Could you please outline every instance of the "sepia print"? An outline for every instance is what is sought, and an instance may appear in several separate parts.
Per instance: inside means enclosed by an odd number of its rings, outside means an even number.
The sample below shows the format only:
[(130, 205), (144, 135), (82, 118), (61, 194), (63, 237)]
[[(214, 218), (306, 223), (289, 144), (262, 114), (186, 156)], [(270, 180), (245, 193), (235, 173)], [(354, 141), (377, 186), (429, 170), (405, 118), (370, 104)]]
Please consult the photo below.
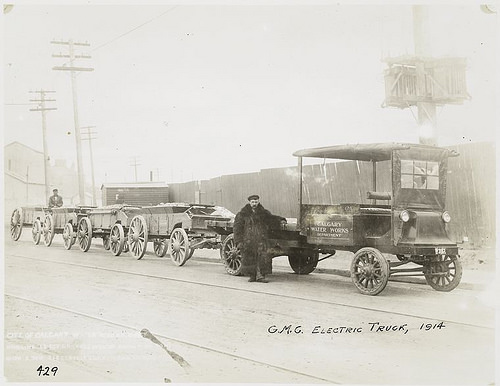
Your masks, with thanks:
[(471, 2), (419, 3), (236, 1), (214, 2), (25, 2), (2, 3), (4, 219), (4, 343), (3, 378), (5, 382), (58, 382), (216, 383), (490, 385), (496, 382), (495, 315), (499, 307), (496, 282), (496, 162), (498, 13), (496, 5)]

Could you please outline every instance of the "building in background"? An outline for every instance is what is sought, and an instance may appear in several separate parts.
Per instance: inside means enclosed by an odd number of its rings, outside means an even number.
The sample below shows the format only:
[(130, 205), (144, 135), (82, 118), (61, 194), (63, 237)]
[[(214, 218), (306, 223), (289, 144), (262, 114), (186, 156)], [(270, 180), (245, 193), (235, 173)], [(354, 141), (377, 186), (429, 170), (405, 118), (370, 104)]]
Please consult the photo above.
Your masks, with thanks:
[(44, 174), (43, 153), (29, 147), (18, 142), (14, 142), (4, 147), (4, 206), (6, 215), (11, 213), (14, 208), (22, 205), (43, 204), (45, 201), (45, 183)]
[[(4, 146), (4, 208), (5, 216), (9, 217), (13, 209), (20, 206), (33, 205), (47, 205), (48, 200), (45, 196), (45, 187), (44, 164), (43, 153), (23, 144), (19, 142), (13, 142)], [(58, 188), (60, 194), (63, 199), (65, 205), (76, 205), (79, 203), (78, 194), (78, 180), (76, 171), (74, 167), (68, 167), (65, 160), (56, 159), (50, 162), (48, 173), (48, 180), (50, 191), (54, 188)], [(91, 191), (90, 187), (86, 187), (86, 196), (91, 197)]]
[(106, 183), (101, 186), (102, 200), (103, 205), (124, 204), (141, 206), (156, 205), (169, 202), (169, 189), (167, 184), (162, 182), (144, 182), (140, 183)]

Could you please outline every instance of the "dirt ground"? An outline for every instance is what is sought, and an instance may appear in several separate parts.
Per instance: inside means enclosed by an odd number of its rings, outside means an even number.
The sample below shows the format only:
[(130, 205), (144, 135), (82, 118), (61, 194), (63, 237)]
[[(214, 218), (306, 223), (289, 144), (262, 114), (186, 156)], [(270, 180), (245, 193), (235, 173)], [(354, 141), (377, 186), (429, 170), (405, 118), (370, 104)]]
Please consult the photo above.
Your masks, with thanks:
[[(245, 277), (229, 276), (217, 258), (217, 251), (202, 250), (183, 267), (175, 267), (168, 258), (158, 258), (149, 252), (140, 262), (129, 255), (115, 257), (97, 244), (86, 254), (75, 248), (67, 252), (58, 238), (51, 247), (35, 246), (29, 241), (7, 242), (5, 252), (5, 378), (10, 382), (117, 382), (290, 383), (413, 384), (491, 384), (495, 378), (495, 310), (479, 290), (458, 288), (449, 293), (439, 293), (427, 286), (408, 283), (389, 283), (384, 292), (375, 297), (361, 295), (354, 290), (350, 278), (321, 273), (302, 276), (292, 274), (285, 258), (278, 258), (269, 284), (248, 283)], [(491, 275), (490, 254), (472, 251), (463, 254), (466, 272), (484, 272)], [(162, 343), (189, 363), (189, 367), (181, 367), (164, 348), (140, 334), (145, 327)], [(319, 263), (327, 268), (348, 264), (353, 255), (340, 253), (334, 258)], [(405, 326), (402, 331), (373, 332), (370, 327), (376, 325)], [(331, 334), (328, 329), (342, 326), (362, 329), (359, 333)], [(274, 333), (271, 327), (282, 328), (289, 325), (300, 326), (301, 333)], [(39, 365), (48, 367), (50, 375), (39, 375)], [(326, 333), (312, 333), (317, 326)], [(54, 366), (58, 368), (56, 376), (50, 373)], [(436, 327), (442, 321), (446, 327)]]

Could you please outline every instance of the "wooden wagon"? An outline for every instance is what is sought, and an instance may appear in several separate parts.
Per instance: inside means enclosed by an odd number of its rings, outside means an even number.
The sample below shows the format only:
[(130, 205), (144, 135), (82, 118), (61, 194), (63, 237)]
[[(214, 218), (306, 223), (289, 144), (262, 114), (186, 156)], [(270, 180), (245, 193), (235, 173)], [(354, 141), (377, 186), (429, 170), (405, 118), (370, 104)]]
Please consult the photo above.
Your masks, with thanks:
[(104, 248), (111, 251), (115, 256), (119, 256), (123, 252), (128, 252), (128, 245), (125, 240), (129, 230), (130, 222), (135, 215), (141, 211), (141, 207), (119, 204), (112, 205), (94, 208), (88, 212), (87, 216), (81, 218), (78, 223), (77, 234), (77, 238), (80, 249), (85, 252), (89, 250), (92, 242), (92, 238), (102, 238)]
[(48, 208), (41, 206), (27, 206), (14, 209), (11, 215), (10, 222), (10, 231), (11, 237), (14, 241), (18, 241), (21, 236), (23, 227), (31, 227), (32, 231), (32, 236), (33, 242), (37, 245), (40, 243), (42, 231), (42, 227), (46, 212)]
[(64, 247), (69, 250), (75, 242), (77, 225), (81, 219), (87, 216), (87, 213), (94, 207), (86, 206), (69, 206), (65, 207), (56, 207), (46, 211), (44, 219), (42, 234), (43, 234), (44, 242), (47, 247), (51, 245), (55, 234), (62, 234), (63, 236)]
[(148, 241), (153, 241), (155, 254), (163, 257), (169, 248), (172, 262), (176, 265), (181, 266), (192, 256), (195, 250), (204, 248), (213, 249), (219, 249), (222, 241), (221, 236), (210, 224), (215, 221), (220, 223), (230, 222), (233, 216), (227, 209), (210, 205), (178, 203), (170, 203), (147, 207), (142, 207), (140, 212), (131, 220), (128, 235), (128, 242), (131, 253), (140, 260), (146, 251)]

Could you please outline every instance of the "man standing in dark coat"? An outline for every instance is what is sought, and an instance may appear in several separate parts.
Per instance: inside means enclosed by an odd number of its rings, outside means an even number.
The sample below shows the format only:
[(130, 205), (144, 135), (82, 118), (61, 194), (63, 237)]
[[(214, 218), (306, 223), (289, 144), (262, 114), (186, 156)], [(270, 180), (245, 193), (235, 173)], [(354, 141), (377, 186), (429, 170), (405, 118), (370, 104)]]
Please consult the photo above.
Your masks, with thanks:
[(258, 195), (252, 195), (248, 197), (249, 203), (242, 208), (235, 218), (233, 231), (234, 233), (234, 241), (240, 250), (242, 257), (242, 273), (250, 276), (249, 282), (259, 282), (268, 283), (264, 275), (272, 273), (272, 257), (268, 255), (267, 251), (268, 245), (267, 245), (269, 230), (275, 221), (278, 223), (283, 218), (273, 215), (260, 204)]

